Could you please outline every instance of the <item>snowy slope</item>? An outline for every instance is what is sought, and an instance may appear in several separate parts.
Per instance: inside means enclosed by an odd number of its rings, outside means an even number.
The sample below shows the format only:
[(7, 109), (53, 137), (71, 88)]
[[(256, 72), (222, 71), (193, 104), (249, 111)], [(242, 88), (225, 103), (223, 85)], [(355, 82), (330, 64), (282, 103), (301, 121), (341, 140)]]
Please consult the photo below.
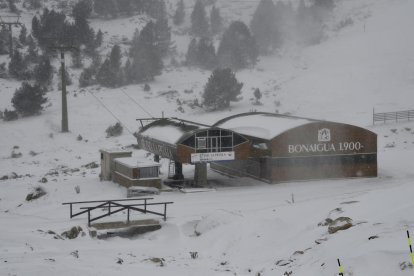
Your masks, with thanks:
[[(0, 238), (0, 275), (189, 275), (279, 275), (292, 271), (293, 275), (338, 275), (337, 258), (341, 258), (345, 275), (376, 275), (383, 276), (412, 274), (410, 268), (401, 272), (399, 263), (410, 261), (405, 231), (414, 229), (412, 194), (414, 193), (412, 156), (414, 152), (414, 122), (372, 126), (372, 108), (379, 112), (413, 109), (414, 68), (412, 31), (414, 2), (409, 0), (341, 0), (327, 26), (327, 36), (321, 44), (306, 48), (286, 49), (271, 57), (263, 57), (255, 68), (237, 72), (237, 78), (244, 83), (242, 101), (231, 104), (231, 110), (209, 113), (199, 108), (192, 109), (186, 102), (199, 98), (210, 72), (195, 69), (169, 68), (151, 84), (151, 91), (144, 93), (142, 85), (133, 85), (114, 90), (94, 87), (80, 90), (76, 84), (69, 87), (69, 133), (60, 133), (60, 92), (56, 90), (46, 94), (51, 104), (41, 115), (12, 122), (0, 122), (0, 177), (14, 173), (24, 177), (0, 181), (0, 219), (2, 227)], [(227, 115), (251, 110), (288, 112), (296, 115), (356, 124), (376, 132), (379, 140), (378, 152), (379, 178), (300, 182), (270, 185), (245, 178), (229, 178), (209, 171), (213, 192), (183, 194), (176, 191), (155, 196), (157, 201), (175, 201), (168, 209), (169, 217), (161, 230), (131, 240), (118, 238), (102, 241), (85, 236), (74, 240), (55, 239), (46, 231), (51, 230), (59, 234), (78, 224), (86, 231), (86, 217), (81, 217), (70, 220), (68, 206), (61, 206), (62, 202), (126, 197), (125, 189), (110, 182), (99, 182), (99, 169), (89, 169), (83, 166), (93, 161), (99, 162), (99, 148), (127, 148), (136, 142), (131, 133), (139, 128), (135, 119), (151, 116), (175, 116), (206, 123), (213, 123)], [(109, 42), (132, 34), (135, 28), (141, 26), (139, 17), (108, 22), (92, 21), (93, 26), (107, 32), (105, 39)], [(247, 23), (254, 9), (254, 3), (247, 1), (219, 1), (218, 5), (236, 19), (239, 13)], [(317, 225), (328, 217), (334, 219), (340, 216), (350, 216), (357, 225), (345, 231), (328, 235), (327, 227)], [(10, 101), (18, 82), (0, 80), (0, 109), (10, 108)], [(116, 122), (117, 118), (125, 125), (124, 135), (114, 138), (105, 138), (105, 129)], [(33, 202), (25, 202), (26, 195), (37, 185), (43, 186), (49, 194)], [(189, 37), (176, 31), (175, 37), (178, 53), (185, 53)], [(258, 86), (264, 94), (262, 106), (252, 105), (253, 90)], [(147, 260), (153, 257), (164, 258), (164, 267)], [(337, 28), (350, 17), (353, 23), (345, 27)], [(10, 158), (12, 151), (23, 154), (21, 158)], [(191, 177), (193, 168), (185, 165), (185, 173)], [(145, 152), (134, 150), (134, 156), (146, 157)], [(191, 259), (189, 252), (197, 251), (198, 259)], [(162, 160), (164, 176), (169, 160)], [(181, 102), (185, 113), (179, 112), (177, 98)], [(80, 194), (75, 193), (75, 186), (80, 186)], [(48, 183), (38, 183), (44, 176)], [(77, 250), (79, 258), (70, 253)], [(125, 261), (118, 265), (118, 257)], [(378, 238), (369, 240), (375, 234)]]

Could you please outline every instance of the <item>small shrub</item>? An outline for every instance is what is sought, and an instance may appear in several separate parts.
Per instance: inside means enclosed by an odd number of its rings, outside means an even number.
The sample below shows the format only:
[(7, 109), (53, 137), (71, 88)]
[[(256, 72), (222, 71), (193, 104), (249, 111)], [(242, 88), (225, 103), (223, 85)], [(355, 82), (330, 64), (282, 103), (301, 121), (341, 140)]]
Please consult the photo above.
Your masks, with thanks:
[(107, 137), (114, 137), (122, 135), (123, 129), (122, 125), (118, 122), (114, 125), (110, 126), (106, 129)]
[(254, 94), (255, 100), (255, 105), (261, 105), (260, 99), (262, 98), (262, 94), (259, 88), (256, 88), (254, 91), (253, 96)]
[(18, 118), (18, 113), (14, 110), (10, 110), (10, 111), (6, 109), (5, 110), (3, 113), (3, 119), (4, 121), (8, 121), (17, 120)]
[(151, 90), (151, 88), (149, 84), (145, 84), (144, 87), (144, 91), (147, 92)]

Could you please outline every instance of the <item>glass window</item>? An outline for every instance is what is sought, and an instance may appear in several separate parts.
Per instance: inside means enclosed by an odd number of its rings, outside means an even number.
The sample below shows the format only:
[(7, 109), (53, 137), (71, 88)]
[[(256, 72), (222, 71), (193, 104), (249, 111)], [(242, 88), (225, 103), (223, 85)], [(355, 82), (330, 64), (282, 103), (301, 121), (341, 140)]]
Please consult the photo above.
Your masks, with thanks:
[(205, 149), (207, 145), (206, 144), (206, 140), (208, 140), (204, 137), (197, 137), (197, 149)]

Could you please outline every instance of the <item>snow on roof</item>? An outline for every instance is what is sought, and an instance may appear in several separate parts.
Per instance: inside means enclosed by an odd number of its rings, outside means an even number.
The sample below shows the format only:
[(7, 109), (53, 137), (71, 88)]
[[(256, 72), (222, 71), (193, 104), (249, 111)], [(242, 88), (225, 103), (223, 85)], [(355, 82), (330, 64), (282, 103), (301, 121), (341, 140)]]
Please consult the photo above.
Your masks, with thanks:
[(153, 126), (148, 128), (139, 134), (143, 135), (141, 136), (146, 136), (157, 140), (166, 142), (172, 144), (174, 144), (179, 141), (181, 137), (185, 134), (182, 129), (176, 126), (172, 125), (167, 125), (165, 126)]
[(180, 141), (181, 137), (182, 138), (190, 132), (202, 129), (208, 128), (210, 126), (197, 123), (176, 118), (165, 118), (160, 120), (156, 121), (149, 125), (144, 127), (144, 129), (139, 133), (140, 135), (168, 143), (173, 144), (173, 145)]
[(311, 119), (294, 117), (287, 116), (268, 113), (260, 113), (256, 114), (252, 113), (247, 113), (236, 116), (229, 117), (218, 122), (214, 125), (221, 128), (228, 129), (246, 135), (260, 138), (264, 139), (269, 140), (290, 129), (316, 121)]
[(123, 165), (131, 168), (136, 167), (142, 168), (147, 167), (149, 167), (162, 166), (158, 163), (153, 162), (146, 160), (144, 160), (133, 157), (121, 157), (123, 158), (118, 158), (114, 159), (114, 161)]
[(131, 154), (132, 152), (130, 151), (117, 148), (103, 148), (99, 150), (101, 151), (99, 152), (115, 153), (120, 153)]

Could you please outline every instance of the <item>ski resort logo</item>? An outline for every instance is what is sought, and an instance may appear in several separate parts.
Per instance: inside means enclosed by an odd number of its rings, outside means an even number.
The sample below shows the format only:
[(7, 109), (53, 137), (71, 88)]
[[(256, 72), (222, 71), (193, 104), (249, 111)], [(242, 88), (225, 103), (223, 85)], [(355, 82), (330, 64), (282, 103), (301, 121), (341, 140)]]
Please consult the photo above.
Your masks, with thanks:
[(331, 134), (330, 129), (326, 128), (325, 128), (318, 130), (318, 141), (321, 142), (330, 142), (331, 140)]

